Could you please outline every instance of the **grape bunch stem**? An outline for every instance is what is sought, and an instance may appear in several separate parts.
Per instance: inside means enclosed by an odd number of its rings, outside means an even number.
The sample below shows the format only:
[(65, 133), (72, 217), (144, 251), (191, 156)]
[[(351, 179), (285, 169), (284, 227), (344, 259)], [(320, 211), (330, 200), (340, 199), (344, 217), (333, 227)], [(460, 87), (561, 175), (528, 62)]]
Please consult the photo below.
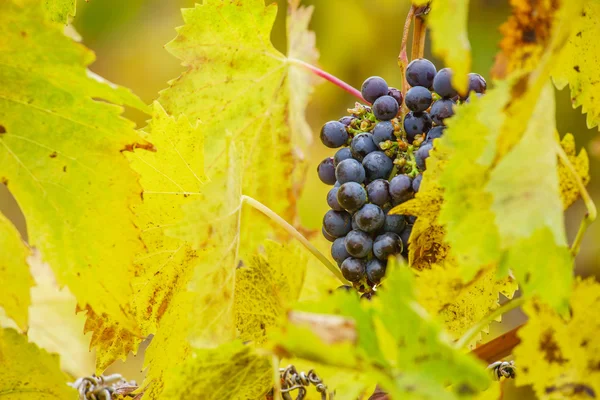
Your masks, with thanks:
[(242, 203), (246, 203), (264, 214), (282, 228), (293, 237), (296, 239), (308, 250), (345, 285), (349, 285), (349, 283), (343, 276), (339, 268), (334, 265), (309, 241), (302, 234), (275, 212), (257, 200), (249, 196), (242, 195)]

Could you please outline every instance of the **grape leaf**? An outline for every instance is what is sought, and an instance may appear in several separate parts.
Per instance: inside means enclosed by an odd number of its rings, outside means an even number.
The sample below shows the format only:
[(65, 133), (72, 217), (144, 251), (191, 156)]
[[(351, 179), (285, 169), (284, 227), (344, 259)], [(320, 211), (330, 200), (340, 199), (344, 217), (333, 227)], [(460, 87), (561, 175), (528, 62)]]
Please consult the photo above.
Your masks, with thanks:
[(518, 385), (532, 385), (538, 397), (544, 399), (593, 397), (593, 393), (600, 393), (600, 341), (597, 333), (600, 328), (600, 316), (598, 312), (600, 305), (600, 285), (592, 277), (584, 280), (578, 278), (574, 284), (572, 296), (570, 300), (570, 317), (566, 321), (552, 308), (534, 299), (530, 300), (523, 308), (529, 318), (527, 324), (518, 332), (521, 342), (514, 350), (515, 360), (520, 369), (516, 379)]
[(237, 268), (235, 276), (234, 309), (238, 338), (244, 341), (253, 341), (259, 344), (264, 342), (270, 329), (278, 325), (281, 317), (289, 305), (293, 304), (299, 297), (305, 274), (308, 255), (298, 242), (294, 241), (286, 245), (281, 245), (276, 242), (268, 241), (265, 245), (264, 254), (257, 254), (249, 260), (248, 264), (241, 265)]
[[(597, 79), (599, 73), (598, 66), (600, 62), (600, 49), (596, 40), (600, 33), (600, 3), (587, 0), (585, 5), (579, 16), (573, 20), (574, 28), (567, 44), (560, 54), (559, 58), (552, 71), (552, 77), (557, 88), (561, 90), (569, 84), (570, 85), (573, 108), (582, 107), (582, 113), (587, 113), (587, 125), (589, 129), (600, 125), (600, 110), (597, 99), (597, 93), (600, 88), (600, 84)], [(569, 4), (568, 7), (574, 7), (577, 5)]]
[[(333, 292), (336, 288), (340, 286), (340, 281), (333, 273), (328, 270), (323, 268), (323, 264), (314, 257), (309, 257), (306, 268), (306, 273), (298, 302), (314, 302)], [(325, 239), (320, 232), (312, 232), (305, 235), (316, 248), (324, 254), (330, 252), (331, 246), (331, 242)]]
[(133, 129), (132, 123), (120, 118), (121, 108), (114, 104), (125, 104), (143, 109), (141, 101), (125, 89), (112, 87), (89, 77), (85, 67), (95, 59), (92, 52), (63, 35), (62, 26), (46, 21), (41, 2), (29, 0), (15, 2), (11, 0), (0, 2), (0, 34), (2, 38), (0, 74), (0, 163), (0, 179), (14, 195), (26, 218), (30, 245), (39, 249), (43, 257), (52, 267), (60, 284), (67, 285), (81, 304), (90, 304), (97, 312), (109, 314), (124, 324), (130, 324), (123, 307), (131, 293), (131, 281), (134, 275), (133, 262), (135, 255), (144, 249), (133, 220), (132, 206), (140, 202), (140, 187), (122, 152), (139, 143), (144, 147), (151, 146), (142, 141)]
[(75, 16), (76, 8), (76, 0), (43, 0), (43, 2), (47, 17), (54, 22), (58, 22), (66, 25), (69, 21), (69, 17)]
[(0, 396), (8, 400), (12, 399), (19, 400), (36, 399), (77, 399), (77, 393), (74, 389), (67, 387), (67, 381), (68, 377), (60, 370), (58, 357), (50, 354), (31, 343), (27, 343), (27, 337), (12, 329), (0, 329), (0, 364), (2, 368), (0, 375)]
[(434, 0), (431, 5), (431, 10), (427, 16), (428, 27), (431, 33), (432, 50), (433, 54), (443, 59), (447, 67), (453, 69), (452, 83), (460, 93), (466, 93), (468, 89), (468, 76), (471, 66), (471, 50), (467, 32), (467, 24), (469, 4), (469, 0)]
[[(590, 182), (589, 167), (589, 160), (585, 148), (582, 148), (578, 155), (576, 152), (576, 147), (574, 138), (572, 134), (566, 134), (561, 141), (561, 145), (582, 181), (585, 186)], [(576, 201), (580, 196), (580, 191), (576, 181), (569, 169), (561, 162), (559, 162), (558, 171), (561, 197), (564, 209), (566, 209)]]
[(13, 319), (22, 330), (26, 331), (28, 327), (28, 318), (29, 314), (28, 309), (31, 303), (30, 294), (30, 289), (33, 285), (33, 281), (26, 260), (29, 253), (29, 249), (22, 240), (20, 234), (8, 219), (0, 212), (0, 249), (4, 249), (0, 253), (0, 282), (3, 282), (3, 288), (0, 292), (0, 308), (3, 308), (9, 317)]
[(246, 399), (261, 399), (271, 388), (273, 384), (273, 371), (270, 358), (256, 353), (252, 347), (245, 345), (238, 341), (234, 341), (220, 346), (214, 349), (196, 349), (184, 363), (170, 373), (167, 378), (168, 383), (160, 399), (179, 399), (188, 398), (245, 400)]

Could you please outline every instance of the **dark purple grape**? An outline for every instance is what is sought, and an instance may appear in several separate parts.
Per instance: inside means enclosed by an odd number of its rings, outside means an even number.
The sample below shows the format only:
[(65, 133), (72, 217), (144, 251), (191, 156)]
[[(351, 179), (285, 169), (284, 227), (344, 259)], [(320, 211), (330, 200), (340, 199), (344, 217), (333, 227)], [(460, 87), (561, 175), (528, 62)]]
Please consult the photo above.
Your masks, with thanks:
[(366, 268), (366, 275), (368, 280), (373, 283), (377, 284), (384, 278), (386, 270), (387, 260), (382, 260), (374, 258), (367, 263)]
[(454, 100), (448, 99), (440, 99), (435, 102), (431, 108), (430, 113), (431, 113), (431, 117), (436, 124), (437, 125), (443, 125), (445, 124), (444, 120), (455, 114), (453, 108), (455, 104)]
[(347, 258), (351, 255), (347, 252), (345, 242), (345, 237), (340, 238), (336, 239), (333, 243), (331, 247), (331, 256), (337, 263), (339, 266)]
[(350, 125), (354, 119), (356, 119), (355, 117), (351, 116), (345, 116), (341, 118), (340, 117), (339, 122), (346, 126), (346, 127)]
[(383, 225), (385, 221), (385, 214), (382, 209), (378, 206), (374, 204), (365, 204), (361, 209), (356, 212), (356, 223), (360, 229), (366, 232), (374, 232), (380, 229)]
[(350, 257), (343, 261), (341, 267), (341, 271), (344, 278), (351, 282), (358, 282), (364, 277), (365, 273), (365, 268), (366, 264), (365, 260)]
[(404, 216), (397, 214), (387, 214), (386, 217), (383, 228), (383, 232), (391, 232), (400, 235), (405, 228), (407, 224)]
[(349, 147), (343, 147), (336, 152), (333, 158), (334, 160), (333, 165), (336, 167), (343, 160), (352, 158), (352, 155)]
[(398, 175), (392, 179), (389, 183), (389, 188), (390, 194), (393, 200), (397, 205), (408, 200), (413, 196), (412, 186), (412, 182), (411, 178), (406, 175)]
[(480, 74), (474, 73), (469, 73), (468, 76), (468, 80), (469, 84), (468, 87), (468, 91), (469, 93), (473, 91), (479, 94), (484, 94), (487, 88), (487, 84), (485, 80)]
[(430, 143), (424, 143), (415, 153), (415, 161), (418, 168), (423, 171), (426, 169), (426, 165), (425, 161), (429, 156), (430, 152), (433, 147), (434, 146)]
[(391, 96), (385, 95), (386, 96), (379, 97), (373, 104), (372, 110), (374, 115), (378, 120), (383, 121), (390, 120), (394, 118), (398, 114), (399, 108), (398, 102)]
[(361, 258), (365, 257), (372, 251), (373, 241), (371, 237), (365, 232), (361, 230), (351, 230), (345, 238), (345, 247), (348, 253), (352, 256), (357, 258)]
[(338, 121), (330, 121), (323, 125), (321, 130), (320, 135), (321, 140), (324, 145), (330, 148), (337, 148), (342, 146), (346, 144), (348, 140), (348, 134), (344, 125)]
[(393, 167), (393, 161), (381, 151), (375, 151), (368, 154), (364, 159), (362, 164), (365, 170), (366, 176), (366, 181), (370, 182), (377, 179), (386, 178), (390, 175)]
[(337, 181), (341, 184), (348, 182), (355, 182), (360, 183), (364, 182), (365, 178), (365, 172), (364, 168), (360, 162), (354, 159), (347, 159), (342, 161), (337, 165), (335, 173)]
[(427, 112), (416, 113), (412, 112), (407, 113), (404, 119), (404, 129), (407, 135), (407, 139), (411, 144), (415, 137), (415, 136), (419, 134), (426, 133), (430, 130), (432, 126), (432, 122), (431, 118)]
[(389, 193), (389, 185), (387, 180), (381, 179), (377, 179), (368, 184), (366, 188), (368, 196), (368, 200), (372, 203), (377, 205), (382, 206), (387, 203), (391, 200)]
[(378, 76), (373, 76), (366, 79), (363, 84), (361, 88), (361, 93), (364, 99), (370, 103), (374, 103), (378, 98), (382, 96), (387, 95), (388, 91), (388, 86), (385, 80)]
[(326, 232), (331, 236), (337, 238), (341, 237), (345, 235), (351, 231), (351, 224), (352, 218), (350, 214), (344, 211), (329, 210), (325, 215), (323, 219), (323, 226)]
[(439, 138), (443, 136), (443, 133), (446, 128), (445, 126), (437, 126), (435, 127), (434, 127), (428, 132), (426, 137), (425, 142), (432, 143), (434, 139), (435, 139)]
[(421, 86), (415, 86), (408, 90), (406, 94), (405, 103), (410, 110), (414, 112), (422, 112), (427, 110), (431, 106), (432, 100), (432, 95), (430, 91), (426, 88)]
[(353, 212), (357, 210), (367, 203), (367, 194), (363, 186), (358, 183), (354, 182), (348, 182), (341, 185), (337, 193), (337, 201), (340, 206), (350, 212)]
[(412, 188), (415, 193), (416, 193), (419, 191), (422, 179), (422, 174), (420, 174), (413, 180), (412, 184)]
[(353, 214), (352, 217), (352, 223), (351, 221), (352, 230), (355, 230), (359, 229), (359, 228), (356, 222), (356, 214)]
[(388, 89), (388, 93), (387, 94), (392, 97), (396, 100), (399, 106), (402, 104), (403, 98), (402, 92), (398, 89), (393, 87), (389, 87)]
[(381, 235), (377, 236), (373, 244), (373, 252), (376, 257), (381, 260), (386, 261), (390, 255), (401, 254), (402, 248), (402, 244), (400, 236), (395, 233), (388, 232)]
[(343, 211), (342, 207), (339, 203), (337, 199), (337, 195), (339, 188), (340, 187), (334, 187), (328, 192), (327, 197), (327, 202), (331, 209), (335, 210), (336, 211)]
[(326, 228), (322, 227), (322, 233), (323, 235), (328, 241), (333, 242), (337, 239), (336, 238), (328, 233), (325, 229)]
[(377, 145), (382, 142), (390, 140), (392, 141), (396, 140), (394, 133), (394, 128), (393, 124), (389, 121), (382, 121), (377, 123), (374, 128), (372, 132), (372, 137), (375, 144)]
[(452, 77), (453, 73), (450, 68), (442, 68), (436, 75), (433, 81), (433, 88), (435, 92), (439, 95), (444, 98), (451, 98), (459, 95), (452, 85)]
[(433, 84), (434, 79), (436, 75), (436, 69), (432, 62), (426, 59), (422, 58), (411, 61), (407, 67), (406, 72), (406, 79), (410, 86), (422, 86), (426, 88), (431, 88)]
[(408, 254), (409, 240), (413, 227), (413, 225), (407, 225), (403, 232), (400, 235), (403, 245), (402, 256), (406, 258), (408, 257)]
[(336, 181), (335, 172), (334, 161), (332, 157), (328, 157), (321, 162), (318, 166), (317, 170), (319, 178), (322, 182), (328, 185), (333, 185)]
[(416, 216), (408, 215), (404, 217), (406, 219), (408, 224), (411, 225), (412, 225), (416, 222), (417, 218)]
[(373, 137), (371, 133), (364, 132), (357, 135), (353, 138), (350, 145), (351, 153), (355, 160), (362, 161), (366, 155), (370, 153), (379, 149), (373, 140)]

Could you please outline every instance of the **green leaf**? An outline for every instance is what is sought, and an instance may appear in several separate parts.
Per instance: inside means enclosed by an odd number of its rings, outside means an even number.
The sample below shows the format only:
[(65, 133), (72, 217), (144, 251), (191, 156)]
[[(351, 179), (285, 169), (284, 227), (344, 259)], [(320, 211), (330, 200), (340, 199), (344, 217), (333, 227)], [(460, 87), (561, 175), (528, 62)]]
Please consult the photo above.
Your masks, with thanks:
[(91, 77), (86, 68), (95, 59), (92, 52), (64, 35), (59, 25), (46, 21), (41, 2), (29, 0), (15, 2), (11, 0), (0, 2), (0, 59), (0, 133), (0, 180), (6, 184), (23, 211), (26, 219), (30, 245), (39, 249), (44, 260), (51, 265), (60, 284), (67, 285), (82, 305), (89, 304), (99, 313), (108, 313), (125, 324), (129, 324), (124, 306), (131, 292), (131, 281), (134, 275), (133, 259), (144, 248), (134, 223), (131, 207), (140, 203), (141, 189), (122, 152), (137, 145), (148, 147), (133, 129), (133, 124), (120, 117), (123, 108), (114, 104), (125, 104), (145, 109), (140, 100), (124, 88), (114, 88)]
[(233, 400), (262, 399), (267, 392), (273, 387), (273, 370), (270, 358), (257, 354), (252, 347), (245, 345), (238, 341), (234, 341), (212, 349), (195, 349), (186, 361), (171, 372), (167, 377), (168, 384), (160, 398), (165, 399), (201, 398), (208, 400), (229, 399)]
[[(600, 34), (600, 5), (597, 1), (587, 0), (583, 9), (578, 17), (573, 20), (574, 27), (568, 42), (562, 51), (552, 71), (552, 77), (557, 88), (561, 90), (568, 85), (570, 86), (573, 108), (582, 107), (582, 113), (587, 113), (587, 125), (589, 129), (600, 125), (600, 107), (596, 97), (600, 86), (600, 82), (596, 79), (600, 73), (600, 48), (597, 39)], [(576, 6), (569, 3), (570, 8)]]
[(75, 16), (76, 8), (76, 0), (43, 0), (43, 2), (46, 14), (49, 19), (55, 22), (58, 22), (66, 25), (69, 21), (69, 17)]
[(31, 303), (30, 294), (30, 289), (33, 285), (33, 280), (29, 271), (29, 267), (27, 263), (27, 258), (29, 254), (29, 249), (22, 240), (20, 234), (8, 219), (0, 212), (0, 249), (4, 249), (0, 253), (0, 282), (3, 282), (3, 288), (0, 292), (0, 307), (4, 308), (7, 315), (14, 320), (21, 329), (26, 331), (28, 327), (28, 320), (29, 314), (28, 309)]
[(67, 386), (68, 376), (60, 371), (58, 356), (49, 354), (32, 343), (27, 343), (27, 337), (12, 329), (0, 329), (0, 362), (2, 369), (0, 373), (0, 397), (7, 400), (76, 399), (78, 395), (75, 390)]

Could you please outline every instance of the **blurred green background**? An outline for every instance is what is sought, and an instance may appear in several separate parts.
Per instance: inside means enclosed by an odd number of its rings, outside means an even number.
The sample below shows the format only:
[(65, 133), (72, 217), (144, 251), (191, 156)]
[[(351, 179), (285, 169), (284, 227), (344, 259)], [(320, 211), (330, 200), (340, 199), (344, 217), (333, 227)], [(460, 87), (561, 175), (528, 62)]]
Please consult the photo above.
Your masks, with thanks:
[[(167, 86), (168, 81), (177, 77), (183, 70), (178, 61), (162, 47), (176, 35), (175, 28), (183, 24), (179, 8), (194, 6), (193, 0), (80, 0), (73, 24), (83, 39), (83, 43), (96, 52), (97, 60), (91, 67), (93, 71), (113, 82), (131, 89), (147, 103), (155, 99), (159, 91)], [(405, 17), (410, 4), (408, 0), (304, 0), (303, 4), (316, 6), (311, 27), (317, 34), (317, 45), (321, 55), (319, 66), (356, 87), (368, 76), (379, 75), (398, 88), (402, 79), (396, 62)], [(304, 194), (299, 203), (300, 220), (307, 228), (318, 229), (327, 207), (325, 198), (328, 188), (319, 181), (315, 173), (317, 164), (324, 158), (332, 155), (332, 151), (321, 145), (317, 136), (320, 126), (325, 122), (345, 115), (345, 110), (354, 104), (355, 99), (330, 83), (321, 83), (316, 89), (308, 109), (308, 118), (315, 133), (315, 143), (308, 153), (310, 168)], [(509, 15), (508, 1), (488, 0), (471, 0), (469, 20), (469, 38), (471, 42), (473, 59), (472, 70), (483, 75), (490, 86), (489, 74), (500, 38), (498, 27)], [(561, 136), (568, 132), (574, 132), (578, 146), (585, 147), (590, 153), (592, 182), (589, 187), (597, 202), (600, 198), (600, 180), (596, 180), (600, 167), (599, 159), (600, 147), (597, 130), (588, 130), (580, 110), (572, 110), (568, 91), (557, 92), (557, 124)], [(596, 222), (588, 231), (577, 259), (577, 273), (584, 276), (593, 275), (600, 276), (600, 247), (596, 245), (600, 237), (600, 222)], [(25, 235), (26, 229), (18, 208), (4, 187), (0, 184), (0, 210), (12, 218)], [(278, 0), (279, 12), (272, 39), (276, 47), (285, 52), (285, 0)], [(572, 241), (585, 210), (580, 200), (566, 214), (567, 230)], [(518, 311), (509, 316), (502, 325), (494, 324), (492, 336), (523, 320)], [(130, 361), (126, 372), (120, 364), (117, 369), (132, 378), (140, 379), (141, 359)], [(147, 116), (128, 111), (126, 115), (142, 127)], [(431, 56), (428, 43), (426, 54), (439, 68), (443, 67), (441, 61)], [(506, 398), (527, 398), (522, 392)]]

